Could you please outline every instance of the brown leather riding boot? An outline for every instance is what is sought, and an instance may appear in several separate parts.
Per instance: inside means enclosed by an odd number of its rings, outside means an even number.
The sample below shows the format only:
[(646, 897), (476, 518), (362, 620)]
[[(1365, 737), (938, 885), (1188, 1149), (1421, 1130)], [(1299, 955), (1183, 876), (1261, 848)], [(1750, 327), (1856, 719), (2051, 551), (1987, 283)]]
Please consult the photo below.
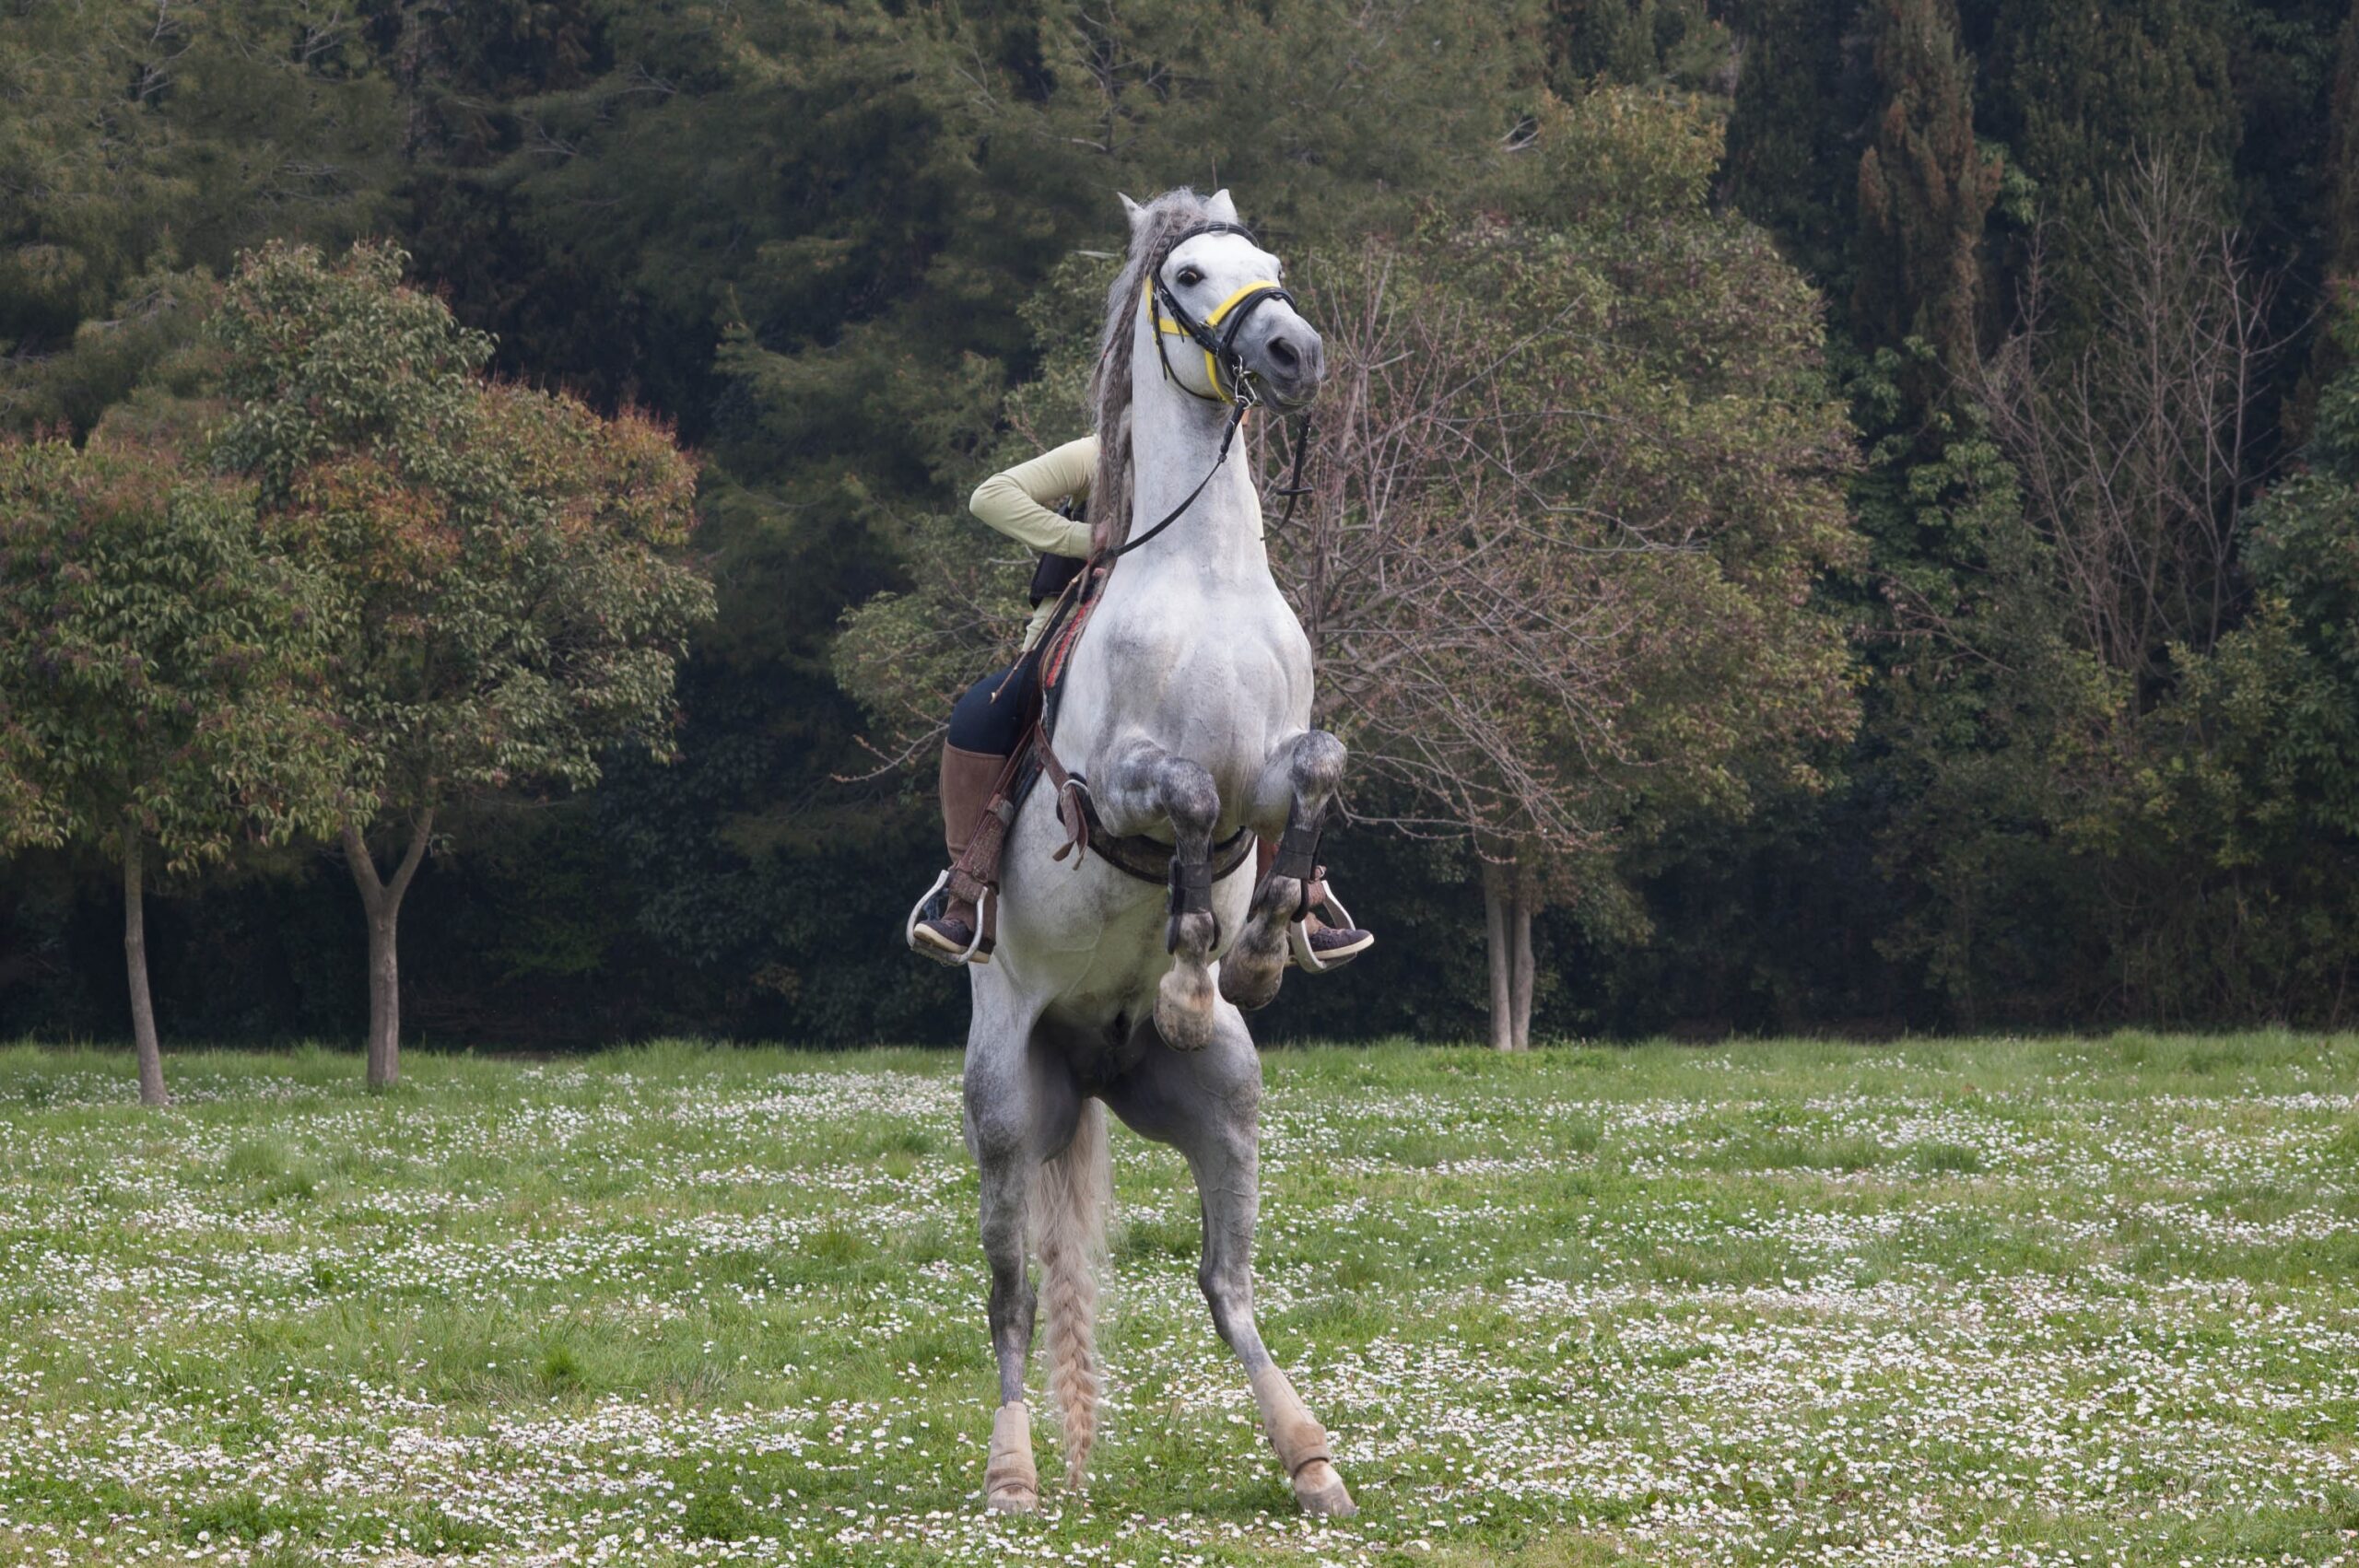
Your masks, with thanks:
[[(1008, 760), (1005, 756), (962, 750), (945, 743), (941, 759), (939, 790), (944, 813), (945, 844), (953, 866), (964, 856)], [(975, 901), (953, 888), (941, 913), (914, 922), (910, 931), (911, 946), (922, 954), (949, 964), (988, 962), (992, 949), (992, 919), (986, 908), (980, 919)], [(987, 881), (996, 878), (996, 866), (979, 868)]]

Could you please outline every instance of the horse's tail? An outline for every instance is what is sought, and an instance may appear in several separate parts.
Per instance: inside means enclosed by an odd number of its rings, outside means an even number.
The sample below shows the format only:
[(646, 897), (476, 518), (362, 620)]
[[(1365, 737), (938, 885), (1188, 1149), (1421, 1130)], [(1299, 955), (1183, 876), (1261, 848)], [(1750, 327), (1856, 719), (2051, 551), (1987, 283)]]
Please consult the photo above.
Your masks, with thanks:
[(1086, 1461), (1096, 1433), (1099, 1385), (1094, 1340), (1098, 1301), (1097, 1270), (1105, 1252), (1107, 1216), (1111, 1205), (1110, 1166), (1104, 1105), (1092, 1098), (1084, 1102), (1074, 1137), (1064, 1151), (1039, 1167), (1031, 1205), (1035, 1246), (1040, 1265), (1050, 1394), (1058, 1409), (1069, 1488), (1078, 1490), (1086, 1484)]

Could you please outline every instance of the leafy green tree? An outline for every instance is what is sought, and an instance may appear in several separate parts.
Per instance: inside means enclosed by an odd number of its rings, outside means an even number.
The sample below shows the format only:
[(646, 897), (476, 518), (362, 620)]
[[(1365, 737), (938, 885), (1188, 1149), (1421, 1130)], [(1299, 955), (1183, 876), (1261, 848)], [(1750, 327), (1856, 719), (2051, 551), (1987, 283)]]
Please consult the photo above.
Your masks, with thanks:
[[(396, 935), (401, 902), (432, 839), (437, 813), (459, 799), (526, 787), (587, 789), (601, 778), (600, 754), (620, 743), (668, 755), (675, 711), (674, 673), (688, 632), (711, 614), (709, 585), (675, 555), (690, 530), (696, 475), (665, 427), (636, 413), (603, 419), (577, 401), (483, 379), (488, 342), (459, 327), (441, 300), (401, 286), (404, 255), (388, 246), (358, 246), (334, 267), (309, 248), (271, 245), (249, 259), (233, 278), (212, 328), (225, 353), (230, 413), (213, 443), (216, 464), (254, 481), (263, 516), (324, 584), (340, 634), (333, 649), (331, 697), (358, 753), (338, 835), (367, 915), (370, 954), (370, 1082), (382, 1086), (398, 1077), (399, 994)], [(390, 841), (393, 869), (381, 871), (370, 838)]]
[(1861, 744), (1849, 767), (1849, 791), (1871, 803), (1864, 825), (1889, 903), (1877, 913), (1875, 950), (1911, 970), (1949, 1015), (1971, 1026), (2071, 1013), (2087, 1001), (2079, 981), (2096, 964), (2088, 935), (2102, 925), (2094, 878), (2059, 842), (2058, 825), (2085, 814), (2089, 735), (2105, 733), (2120, 708), (2125, 682), (2066, 633), (2071, 613), (2053, 547), (2029, 521), (2016, 472), (1974, 405), (1959, 408), (1933, 455), (1898, 467), (1896, 492), (1872, 513), (1880, 608)]
[(277, 841), (332, 825), (341, 812), (348, 742), (323, 702), (325, 654), (336, 630), (335, 605), (315, 577), (272, 552), (254, 526), (252, 491), (229, 483), (184, 481), (170, 451), (47, 439), (0, 445), (0, 837), (14, 844), (89, 843), (119, 863), (123, 904), (123, 945), (143, 1102), (167, 1100), (147, 973), (143, 896), (150, 854), (173, 873), (216, 862), (246, 840)]

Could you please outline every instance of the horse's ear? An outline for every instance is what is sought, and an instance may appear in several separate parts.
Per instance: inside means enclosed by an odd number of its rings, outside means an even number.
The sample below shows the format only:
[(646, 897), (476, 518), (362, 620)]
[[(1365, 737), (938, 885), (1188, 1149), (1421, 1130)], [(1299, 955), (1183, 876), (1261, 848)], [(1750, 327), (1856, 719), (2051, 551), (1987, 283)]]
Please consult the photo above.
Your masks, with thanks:
[(1215, 221), (1235, 224), (1240, 221), (1237, 208), (1229, 192), (1226, 187), (1213, 194), (1205, 203), (1206, 215)]
[(1146, 209), (1126, 194), (1117, 192), (1118, 197), (1122, 206), (1130, 228), (1134, 235), (1143, 228), (1146, 221)]

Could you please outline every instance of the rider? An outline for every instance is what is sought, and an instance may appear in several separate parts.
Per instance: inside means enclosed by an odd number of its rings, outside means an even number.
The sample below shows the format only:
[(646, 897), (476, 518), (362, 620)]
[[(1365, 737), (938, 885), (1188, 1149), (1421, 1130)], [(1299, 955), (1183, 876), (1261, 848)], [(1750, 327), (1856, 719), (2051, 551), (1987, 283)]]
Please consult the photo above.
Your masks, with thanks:
[[(1095, 434), (1065, 443), (982, 481), (971, 497), (968, 508), (980, 521), (1045, 557), (1034, 579), (1035, 608), (1014, 666), (987, 674), (957, 701), (940, 764), (940, 791), (948, 852), (954, 864), (964, 852), (1009, 758), (1024, 736), (1037, 683), (1037, 661), (1025, 657), (1045, 631), (1065, 584), (1078, 573), (1090, 552), (1090, 526), (1081, 519), (1099, 451)], [(978, 942), (976, 905), (952, 891), (941, 912), (915, 923), (910, 933), (918, 952), (947, 962), (988, 962), (992, 943), (987, 928)], [(1374, 944), (1373, 934), (1351, 926), (1327, 926), (1314, 910), (1305, 917), (1305, 934), (1318, 970), (1346, 963)], [(1258, 876), (1266, 875), (1274, 855), (1274, 845), (1260, 843)]]

